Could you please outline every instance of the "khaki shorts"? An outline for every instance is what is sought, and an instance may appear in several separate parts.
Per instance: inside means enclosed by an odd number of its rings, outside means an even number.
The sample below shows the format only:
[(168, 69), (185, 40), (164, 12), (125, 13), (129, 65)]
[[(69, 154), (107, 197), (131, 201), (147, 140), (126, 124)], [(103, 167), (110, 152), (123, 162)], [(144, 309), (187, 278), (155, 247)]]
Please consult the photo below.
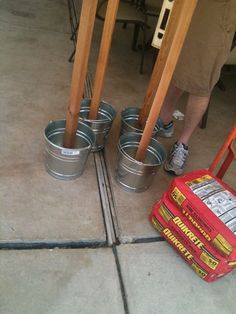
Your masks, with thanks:
[(199, 0), (193, 16), (187, 36), (176, 67), (172, 82), (177, 87), (192, 94), (199, 96), (208, 96), (219, 79), (221, 69), (229, 55), (232, 42), (236, 27), (236, 0)]

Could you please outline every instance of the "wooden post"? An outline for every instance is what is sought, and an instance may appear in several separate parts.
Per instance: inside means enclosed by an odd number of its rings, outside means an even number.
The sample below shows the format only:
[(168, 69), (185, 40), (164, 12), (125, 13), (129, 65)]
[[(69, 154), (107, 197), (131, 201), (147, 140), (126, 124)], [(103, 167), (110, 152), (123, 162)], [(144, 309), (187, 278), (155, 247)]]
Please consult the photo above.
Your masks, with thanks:
[(141, 108), (138, 122), (137, 127), (143, 129), (144, 127), (154, 99), (155, 94), (160, 82), (166, 61), (173, 39), (184, 2), (180, 0), (175, 0), (175, 1), (167, 26), (161, 46), (160, 50), (157, 57), (152, 73), (147, 90), (145, 97), (143, 101), (143, 104)]
[(145, 157), (146, 153), (152, 134), (154, 128), (161, 109), (163, 103), (168, 90), (169, 85), (181, 51), (183, 44), (185, 38), (193, 15), (197, 2), (197, 0), (177, 0), (182, 2), (182, 9), (178, 21), (176, 29), (171, 46), (168, 53), (159, 85), (155, 95), (153, 103), (149, 114), (139, 146), (135, 158), (139, 161), (143, 161)]
[(66, 128), (64, 138), (64, 147), (69, 148), (74, 148), (75, 137), (77, 129), (81, 102), (83, 94), (85, 80), (86, 76), (88, 61), (93, 31), (98, 0), (83, 0), (81, 11), (77, 40), (75, 57), (72, 76), (71, 90), (70, 95), (70, 99), (67, 113), (66, 124)]
[(116, 16), (119, 4), (119, 0), (110, 0), (107, 4), (107, 8), (106, 13), (103, 30), (100, 49), (97, 64), (95, 76), (94, 86), (89, 115), (89, 119), (93, 120), (96, 119), (100, 104), (102, 91), (104, 80), (106, 68), (107, 66), (109, 53), (111, 44), (112, 36), (115, 24)]

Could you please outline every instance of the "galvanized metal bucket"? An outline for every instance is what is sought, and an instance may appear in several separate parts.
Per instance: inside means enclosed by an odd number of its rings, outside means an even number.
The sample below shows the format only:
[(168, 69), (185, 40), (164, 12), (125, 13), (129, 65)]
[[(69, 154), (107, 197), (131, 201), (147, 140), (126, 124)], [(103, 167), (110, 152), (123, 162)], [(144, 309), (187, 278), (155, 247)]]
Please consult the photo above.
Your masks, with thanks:
[(144, 162), (139, 162), (134, 159), (134, 157), (141, 139), (141, 134), (129, 132), (121, 136), (118, 144), (118, 148), (119, 152), (116, 173), (116, 180), (121, 188), (127, 191), (132, 192), (143, 192), (149, 188), (155, 175), (166, 157), (166, 152), (164, 148), (156, 139), (152, 138), (147, 150), (146, 156)]
[[(122, 135), (128, 132), (132, 132), (139, 133), (139, 134), (143, 133), (143, 130), (137, 127), (137, 123), (139, 118), (140, 110), (139, 108), (134, 107), (130, 107), (125, 109), (121, 112), (121, 124), (120, 135)], [(159, 128), (155, 127), (152, 135), (154, 138), (157, 132)]]
[(46, 145), (45, 152), (45, 164), (47, 172), (51, 175), (58, 179), (66, 180), (70, 180), (74, 179), (78, 177), (83, 173), (88, 156), (91, 150), (93, 144), (95, 140), (95, 136), (91, 128), (86, 124), (82, 122), (79, 122), (76, 134), (75, 148), (71, 149), (65, 148), (63, 147), (63, 143), (66, 121), (67, 120), (58, 120), (54, 121), (50, 121), (45, 130), (44, 136)]
[(95, 134), (95, 141), (93, 145), (92, 150), (94, 152), (96, 152), (104, 148), (105, 143), (106, 139), (107, 138), (114, 119), (116, 114), (116, 112), (111, 105), (106, 102), (102, 101), (100, 102), (100, 106), (98, 111), (98, 115), (96, 120), (92, 120), (88, 119), (88, 115), (90, 111), (90, 109), (91, 99), (87, 98), (83, 99), (81, 103), (80, 116), (80, 120), (84, 122), (90, 126)]

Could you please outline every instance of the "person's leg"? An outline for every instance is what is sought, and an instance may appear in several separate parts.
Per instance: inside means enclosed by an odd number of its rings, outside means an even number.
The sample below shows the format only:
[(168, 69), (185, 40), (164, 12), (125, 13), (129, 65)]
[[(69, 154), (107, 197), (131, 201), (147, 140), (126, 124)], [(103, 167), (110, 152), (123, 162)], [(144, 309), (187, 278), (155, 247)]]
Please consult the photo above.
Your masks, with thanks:
[(183, 92), (182, 90), (178, 88), (173, 85), (170, 85), (162, 107), (160, 113), (157, 123), (158, 130), (157, 135), (158, 136), (166, 138), (172, 137), (174, 132), (173, 117), (173, 113), (177, 102)]
[(182, 144), (188, 145), (189, 140), (194, 131), (202, 118), (206, 110), (209, 103), (210, 97), (211, 96), (201, 96), (189, 95), (186, 107), (185, 114), (184, 126), (181, 134), (177, 142), (180, 143), (184, 143)]
[(185, 119), (184, 126), (181, 134), (178, 140), (174, 145), (171, 150), (168, 158), (164, 166), (165, 170), (176, 175), (180, 175), (183, 173), (186, 162), (188, 155), (188, 144), (189, 140), (202, 117), (208, 105), (210, 97), (205, 95), (204, 97), (200, 96), (189, 95), (186, 108)]
[(165, 125), (169, 124), (172, 120), (172, 117), (176, 104), (183, 92), (182, 90), (178, 88), (173, 85), (170, 85), (163, 105), (160, 112), (160, 118), (162, 121), (164, 125)]

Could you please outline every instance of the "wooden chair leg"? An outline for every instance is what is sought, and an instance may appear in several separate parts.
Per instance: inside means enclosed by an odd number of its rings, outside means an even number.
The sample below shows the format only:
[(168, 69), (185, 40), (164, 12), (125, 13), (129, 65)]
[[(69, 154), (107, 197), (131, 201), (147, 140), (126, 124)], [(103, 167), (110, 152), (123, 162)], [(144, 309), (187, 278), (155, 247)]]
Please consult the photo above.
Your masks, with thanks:
[(145, 27), (144, 25), (142, 29), (143, 33), (142, 48), (141, 56), (140, 69), (140, 74), (143, 74), (143, 70), (144, 58), (146, 47), (146, 36)]
[(135, 51), (136, 51), (137, 47), (137, 43), (140, 27), (140, 25), (139, 24), (135, 24), (134, 27), (134, 32), (132, 44), (132, 50)]
[(76, 49), (75, 47), (74, 49), (70, 56), (68, 60), (68, 62), (72, 63), (74, 61), (74, 57)]

